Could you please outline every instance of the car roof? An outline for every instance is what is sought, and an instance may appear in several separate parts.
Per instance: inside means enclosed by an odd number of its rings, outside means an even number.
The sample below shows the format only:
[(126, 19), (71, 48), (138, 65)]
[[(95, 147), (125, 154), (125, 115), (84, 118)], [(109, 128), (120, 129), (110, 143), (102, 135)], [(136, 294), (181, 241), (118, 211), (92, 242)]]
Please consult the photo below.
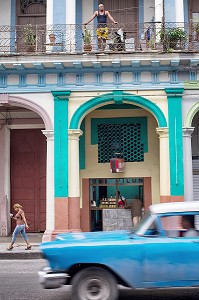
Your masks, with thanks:
[(195, 211), (193, 212), (199, 211), (199, 201), (187, 201), (185, 202), (172, 202), (166, 203), (154, 204), (150, 206), (149, 207), (150, 212), (154, 214), (160, 214), (176, 212), (190, 212)]

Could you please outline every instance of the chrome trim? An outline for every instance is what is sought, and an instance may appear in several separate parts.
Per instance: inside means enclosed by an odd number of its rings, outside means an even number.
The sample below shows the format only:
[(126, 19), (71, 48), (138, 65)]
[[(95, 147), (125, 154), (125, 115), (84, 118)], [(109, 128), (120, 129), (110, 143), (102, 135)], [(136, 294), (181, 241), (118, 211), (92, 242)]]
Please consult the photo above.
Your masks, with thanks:
[(43, 287), (43, 288), (47, 289), (51, 289), (60, 287), (65, 284), (66, 284), (67, 279), (69, 276), (67, 273), (57, 272), (52, 271), (52, 269), (48, 267), (46, 267), (39, 271), (38, 270), (39, 282)]

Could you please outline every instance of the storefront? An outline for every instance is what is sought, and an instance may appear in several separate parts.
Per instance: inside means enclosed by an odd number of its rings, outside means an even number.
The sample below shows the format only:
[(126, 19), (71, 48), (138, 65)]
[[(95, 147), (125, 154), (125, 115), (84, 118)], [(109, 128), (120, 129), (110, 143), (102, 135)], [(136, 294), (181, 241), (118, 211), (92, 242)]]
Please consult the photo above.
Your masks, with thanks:
[[(122, 211), (124, 207), (124, 201), (129, 204), (136, 195), (142, 200), (144, 208), (144, 197), (143, 188), (144, 182), (143, 178), (111, 178), (107, 179), (89, 179), (90, 201), (90, 231), (96, 231), (112, 229), (119, 229), (119, 224), (123, 224), (122, 229), (129, 229), (127, 228), (133, 224), (130, 224), (131, 220), (130, 215), (128, 210)], [(108, 225), (107, 219), (114, 219), (111, 228)], [(126, 219), (128, 219), (128, 222), (126, 222), (126, 227), (124, 224)]]

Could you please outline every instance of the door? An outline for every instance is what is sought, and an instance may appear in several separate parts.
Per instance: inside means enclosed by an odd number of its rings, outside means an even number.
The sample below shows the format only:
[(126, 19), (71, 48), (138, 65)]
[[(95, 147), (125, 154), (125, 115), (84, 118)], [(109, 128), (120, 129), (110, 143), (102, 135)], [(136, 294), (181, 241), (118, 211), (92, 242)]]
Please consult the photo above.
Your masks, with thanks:
[[(139, 26), (138, 22), (139, 10), (138, 0), (107, 0), (104, 4), (105, 10), (108, 10), (118, 24), (114, 26), (108, 17), (109, 33), (113, 27), (113, 31), (117, 30), (121, 28), (125, 33), (126, 34), (126, 38), (130, 43), (132, 47), (134, 43), (135, 49), (140, 48), (139, 37)], [(101, 0), (99, 0), (98, 3), (99, 5), (101, 2)]]
[[(25, 129), (21, 130), (11, 130), (11, 211), (13, 211), (13, 206), (16, 202), (23, 206), (29, 226), (29, 231), (34, 232), (41, 232), (45, 231), (46, 225), (46, 139), (40, 129)], [(16, 224), (12, 224), (13, 227)]]
[[(133, 23), (138, 22), (138, 1), (136, 0), (106, 0), (105, 4), (104, 5), (106, 11), (107, 9), (110, 13), (118, 23), (119, 24), (131, 24), (133, 28)], [(100, 0), (98, 2), (99, 4), (102, 3)]]
[(156, 237), (152, 237), (147, 239), (144, 246), (145, 250), (144, 261), (144, 279), (145, 287), (165, 287), (169, 286), (171, 287), (190, 286), (199, 285), (199, 268), (197, 267), (199, 263), (199, 237), (189, 238), (182, 237), (168, 238), (164, 237), (160, 238)]
[[(150, 238), (149, 230), (146, 230), (147, 234), (144, 246), (143, 271), (143, 280), (145, 287), (171, 287), (190, 286), (199, 285), (199, 270), (197, 266), (199, 263), (199, 258), (198, 254), (199, 248), (199, 237), (184, 237), (182, 233), (184, 229), (182, 223), (182, 215), (178, 214), (172, 215), (167, 214), (159, 218), (155, 217), (151, 218), (151, 224), (149, 223), (148, 229), (152, 230)], [(195, 220), (196, 218), (197, 214), (192, 214)]]
[[(36, 51), (40, 51), (44, 50), (45, 35), (46, 23), (46, 0), (33, 0), (35, 1), (29, 0), (24, 1), (22, 0), (17, 0), (16, 5), (16, 16), (17, 34), (17, 50), (18, 52), (29, 51), (25, 44), (24, 43), (24, 27), (19, 25), (24, 25), (31, 24), (32, 28), (28, 30), (28, 32), (33, 31), (33, 32), (36, 36), (35, 45), (32, 45), (34, 50), (31, 51), (33, 51), (38, 50)], [(30, 45), (28, 45), (29, 47), (30, 49)]]

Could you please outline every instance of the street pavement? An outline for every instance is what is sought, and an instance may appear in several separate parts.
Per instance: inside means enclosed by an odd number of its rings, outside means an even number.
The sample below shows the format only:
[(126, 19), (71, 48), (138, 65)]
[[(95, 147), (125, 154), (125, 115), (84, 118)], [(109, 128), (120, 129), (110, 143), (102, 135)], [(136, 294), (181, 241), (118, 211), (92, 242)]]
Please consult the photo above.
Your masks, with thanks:
[(21, 236), (18, 236), (15, 244), (13, 249), (9, 251), (6, 249), (9, 247), (11, 240), (12, 236), (4, 237), (0, 237), (0, 260), (5, 259), (37, 259), (42, 258), (40, 249), (39, 248), (40, 243), (41, 245), (43, 233), (28, 233), (28, 235), (29, 241), (32, 246), (31, 250), (25, 250), (26, 246), (26, 244), (24, 240)]
[[(39, 284), (38, 271), (42, 269), (46, 265), (46, 261), (41, 259), (33, 259), (29, 260), (0, 260), (0, 300), (71, 300), (71, 286), (62, 286), (61, 288), (53, 289), (43, 289), (41, 285)], [(118, 286), (119, 290), (119, 300), (166, 300), (198, 300), (199, 296), (199, 288), (195, 288), (191, 289), (187, 288), (179, 289), (158, 289), (154, 290), (150, 289), (144, 290), (138, 289), (134, 290), (126, 288), (122, 286)], [(95, 300), (96, 298), (94, 295), (93, 297)]]

